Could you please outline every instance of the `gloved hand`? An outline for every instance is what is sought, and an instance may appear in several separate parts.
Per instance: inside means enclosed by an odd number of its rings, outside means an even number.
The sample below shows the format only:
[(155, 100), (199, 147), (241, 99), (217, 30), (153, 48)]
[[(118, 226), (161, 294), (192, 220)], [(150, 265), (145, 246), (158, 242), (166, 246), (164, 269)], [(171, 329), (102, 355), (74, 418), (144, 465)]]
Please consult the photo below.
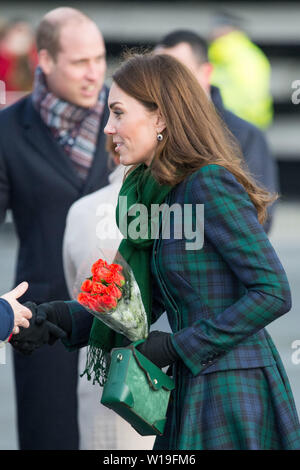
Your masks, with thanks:
[(58, 329), (57, 332), (60, 329), (66, 333), (64, 336), (70, 335), (72, 331), (72, 318), (67, 305), (64, 301), (53, 301), (51, 302), (43, 303), (37, 306), (36, 318), (37, 322), (43, 323), (45, 321), (51, 322), (51, 324), (56, 325)]
[(160, 368), (170, 365), (176, 361), (179, 357), (172, 344), (171, 338), (171, 334), (169, 333), (158, 331), (151, 331), (144, 342), (137, 346), (136, 349), (142, 353), (146, 357), (156, 365)]
[(23, 304), (32, 311), (32, 317), (30, 321), (30, 327), (26, 329), (20, 327), (20, 333), (16, 335), (13, 335), (10, 342), (15, 349), (22, 353), (27, 355), (32, 353), (36, 349), (45, 344), (53, 345), (56, 340), (64, 338), (71, 333), (72, 325), (71, 315), (70, 314), (67, 305), (63, 302), (56, 301), (56, 302), (45, 303), (38, 306), (34, 303), (30, 302)]

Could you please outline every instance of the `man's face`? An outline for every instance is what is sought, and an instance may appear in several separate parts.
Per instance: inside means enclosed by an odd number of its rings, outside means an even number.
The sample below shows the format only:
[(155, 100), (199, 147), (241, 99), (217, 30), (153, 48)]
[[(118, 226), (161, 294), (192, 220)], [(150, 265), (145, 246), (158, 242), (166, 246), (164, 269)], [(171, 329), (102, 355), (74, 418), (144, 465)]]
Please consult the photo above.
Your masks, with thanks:
[(95, 24), (91, 22), (75, 22), (66, 24), (60, 31), (60, 43), (61, 49), (57, 55), (56, 60), (52, 59), (46, 51), (46, 57), (40, 60), (40, 64), (46, 76), (47, 83), (49, 88), (55, 95), (64, 100), (81, 107), (88, 108), (94, 106), (97, 101), (99, 93), (103, 85), (106, 71), (105, 45), (101, 34)]
[[(191, 47), (188, 43), (182, 42), (172, 47), (157, 47), (155, 50), (156, 53), (169, 55), (173, 57), (182, 63), (193, 73), (200, 84), (207, 93), (209, 92), (210, 84), (211, 65), (207, 63), (200, 64)], [(210, 71), (210, 73), (207, 72)]]

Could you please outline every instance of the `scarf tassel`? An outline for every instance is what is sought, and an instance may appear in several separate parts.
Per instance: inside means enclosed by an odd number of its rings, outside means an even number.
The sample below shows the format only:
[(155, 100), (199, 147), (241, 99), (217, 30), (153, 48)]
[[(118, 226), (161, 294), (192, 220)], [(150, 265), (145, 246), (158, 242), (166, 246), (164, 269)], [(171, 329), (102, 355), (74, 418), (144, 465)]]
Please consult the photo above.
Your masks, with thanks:
[(102, 387), (104, 386), (107, 380), (109, 367), (110, 363), (110, 353), (106, 352), (99, 348), (94, 346), (89, 346), (88, 348), (85, 369), (79, 377), (86, 375), (89, 382), (93, 377), (93, 384), (98, 383)]

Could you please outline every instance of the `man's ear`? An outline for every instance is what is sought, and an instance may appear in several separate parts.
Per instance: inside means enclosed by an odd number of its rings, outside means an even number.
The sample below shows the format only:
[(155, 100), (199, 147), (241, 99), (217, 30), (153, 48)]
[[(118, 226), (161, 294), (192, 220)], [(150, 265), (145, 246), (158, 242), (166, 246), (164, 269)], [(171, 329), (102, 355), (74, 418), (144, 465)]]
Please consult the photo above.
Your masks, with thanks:
[(199, 82), (205, 91), (209, 94), (210, 87), (212, 74), (213, 72), (213, 66), (210, 62), (205, 62), (199, 66), (197, 74), (197, 78)]
[(51, 72), (53, 68), (54, 64), (54, 60), (46, 49), (41, 49), (38, 54), (39, 61), (39, 65), (44, 73), (45, 75), (49, 75)]

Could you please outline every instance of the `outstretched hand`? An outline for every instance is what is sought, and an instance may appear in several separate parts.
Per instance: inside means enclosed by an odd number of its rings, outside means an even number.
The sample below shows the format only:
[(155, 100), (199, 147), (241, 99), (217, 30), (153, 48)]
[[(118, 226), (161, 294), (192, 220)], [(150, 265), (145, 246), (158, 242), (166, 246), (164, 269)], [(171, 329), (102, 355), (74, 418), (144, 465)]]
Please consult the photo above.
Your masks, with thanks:
[(23, 354), (28, 355), (38, 348), (45, 344), (52, 345), (58, 339), (66, 338), (66, 332), (48, 320), (46, 314), (39, 310), (37, 305), (32, 302), (28, 302), (23, 305), (31, 310), (32, 316), (29, 328), (25, 329), (21, 328), (20, 333), (13, 336), (10, 342), (14, 348)]
[(22, 282), (11, 291), (1, 296), (4, 299), (9, 303), (13, 310), (14, 314), (14, 325), (13, 334), (18, 334), (20, 330), (20, 327), (25, 328), (29, 328), (29, 321), (32, 316), (30, 309), (18, 302), (18, 298), (24, 294), (28, 288), (28, 282)]

